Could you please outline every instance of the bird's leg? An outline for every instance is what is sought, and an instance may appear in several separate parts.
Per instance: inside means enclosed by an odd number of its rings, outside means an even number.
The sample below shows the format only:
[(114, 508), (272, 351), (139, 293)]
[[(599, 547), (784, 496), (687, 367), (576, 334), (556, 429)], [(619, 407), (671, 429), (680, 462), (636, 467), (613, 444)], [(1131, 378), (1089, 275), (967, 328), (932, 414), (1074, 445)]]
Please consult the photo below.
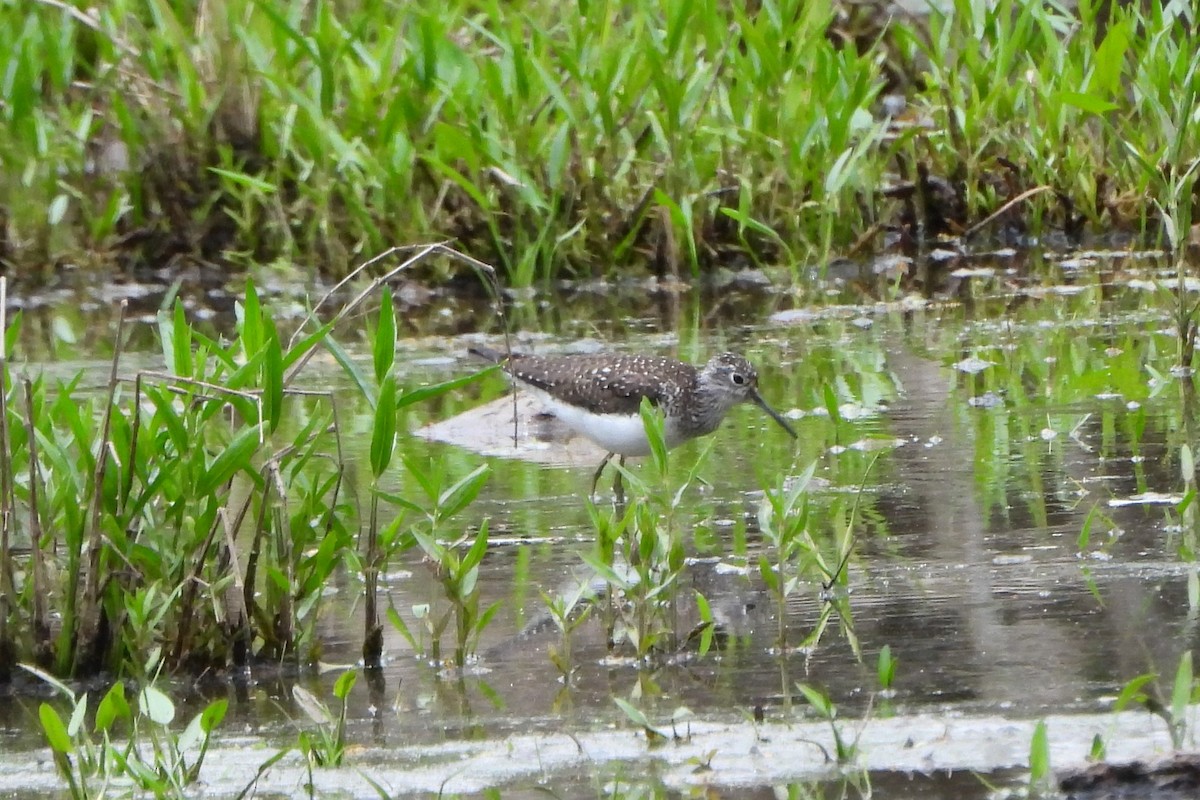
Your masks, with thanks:
[(619, 510), (623, 511), (625, 507), (625, 497), (623, 487), (623, 474), (621, 470), (625, 467), (625, 455), (619, 457), (618, 466), (619, 468), (617, 472), (613, 487), (616, 504)]
[(609, 452), (601, 462), (594, 474), (589, 496), (594, 498), (596, 493), (596, 487), (604, 469), (614, 454)]

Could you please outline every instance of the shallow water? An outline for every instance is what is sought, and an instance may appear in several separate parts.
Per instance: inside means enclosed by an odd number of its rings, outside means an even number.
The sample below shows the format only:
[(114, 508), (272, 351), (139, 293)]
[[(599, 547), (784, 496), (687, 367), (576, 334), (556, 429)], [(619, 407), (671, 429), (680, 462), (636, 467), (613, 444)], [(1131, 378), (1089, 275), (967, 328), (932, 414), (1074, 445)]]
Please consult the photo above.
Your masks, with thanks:
[[(405, 445), (411, 457), (438, 459), (453, 476), (490, 462), (494, 474), (462, 522), (490, 519), (492, 545), (480, 571), (484, 602), (502, 605), (479, 643), (479, 658), (460, 674), (417, 656), (399, 633), (385, 625), (387, 667), (371, 682), (360, 679), (350, 699), (352, 763), (386, 778), (393, 791), (477, 792), (498, 785), (506, 798), (528, 796), (537, 785), (567, 796), (595, 796), (613, 781), (669, 793), (707, 784), (765, 798), (777, 784), (820, 781), (827, 796), (859, 796), (858, 770), (754, 744), (756, 712), (773, 737), (832, 740), (794, 687), (797, 681), (820, 688), (839, 708), (839, 728), (864, 742), (858, 762), (881, 797), (988, 797), (987, 787), (964, 771), (987, 772), (1004, 786), (1019, 782), (1034, 721), (1051, 716), (1053, 765), (1081, 764), (1097, 731), (1115, 755), (1141, 759), (1170, 748), (1164, 722), (1143, 712), (1115, 716), (1112, 703), (1126, 681), (1144, 673), (1160, 673), (1161, 696), (1168, 698), (1179, 657), (1196, 646), (1194, 512), (1182, 511), (1181, 446), (1195, 446), (1190, 376), (1179, 371), (1170, 300), (1142, 285), (1161, 277), (1156, 264), (1134, 261), (1050, 282), (1005, 273), (1003, 264), (974, 273), (951, 299), (808, 307), (774, 295), (755, 316), (735, 301), (736, 313), (679, 334), (630, 334), (639, 327), (671, 331), (658, 310), (622, 323), (621, 349), (677, 355), (694, 362), (726, 348), (745, 352), (759, 367), (764, 395), (801, 434), (795, 444), (756, 408), (738, 408), (715, 436), (671, 451), (673, 486), (698, 462), (701, 483), (686, 490), (675, 524), (685, 533), (689, 559), (675, 612), (679, 647), (650, 666), (609, 651), (596, 613), (572, 636), (573, 685), (564, 686), (547, 653), (562, 644), (539, 593), (568, 593), (592, 579), (581, 557), (596, 540), (584, 501), (595, 455), (551, 446), (505, 452), (506, 421), (497, 446), (468, 437), (467, 448), (415, 436)], [(767, 545), (757, 523), (762, 493), (815, 463), (809, 527), (821, 550), (832, 557), (852, 518), (854, 543), (842, 599), (851, 612), (808, 647), (779, 654), (777, 607), (756, 570)], [(211, 789), (236, 793), (275, 748), (291, 741), (302, 716), (291, 700), (290, 681), (261, 672), (246, 684), (213, 679), (175, 684), (189, 703), (226, 695), (234, 701), (222, 731), (231, 749)], [(349, 665), (361, 656), (360, 585), (348, 575), (331, 592), (318, 632), (323, 663)], [(405, 385), (439, 381), (477, 368), (462, 355), (473, 335), (406, 342)], [(383, 583), (384, 603), (411, 621), (412, 608), (441, 598), (430, 568), (411, 552), (392, 561)], [(0, 748), (20, 761), (44, 758), (30, 699), (0, 700)], [(495, 375), (465, 391), (407, 413), (405, 425), (414, 432), (506, 395), (504, 379)], [(792, 646), (811, 634), (827, 604), (818, 573), (809, 571), (788, 603), (785, 627)], [(653, 723), (668, 731), (677, 708), (690, 708), (694, 739), (651, 748), (613, 699), (634, 697)], [(684, 640), (698, 621), (694, 593), (706, 597), (724, 634), (720, 647), (702, 657)], [(580, 348), (581, 322), (557, 336), (517, 336), (520, 347), (546, 353)], [(885, 644), (898, 661), (894, 691), (881, 693), (875, 661)], [(322, 792), (372, 796), (370, 788), (336, 772), (321, 779)], [(286, 795), (302, 771), (284, 764), (263, 790)], [(300, 676), (310, 691), (330, 700), (335, 671)], [(0, 775), (0, 791), (45, 788), (26, 773)], [(347, 386), (336, 365), (319, 371), (333, 388)], [(392, 492), (412, 488), (399, 469)], [(523, 768), (500, 767), (514, 752)], [(613, 334), (597, 321), (587, 333)]]

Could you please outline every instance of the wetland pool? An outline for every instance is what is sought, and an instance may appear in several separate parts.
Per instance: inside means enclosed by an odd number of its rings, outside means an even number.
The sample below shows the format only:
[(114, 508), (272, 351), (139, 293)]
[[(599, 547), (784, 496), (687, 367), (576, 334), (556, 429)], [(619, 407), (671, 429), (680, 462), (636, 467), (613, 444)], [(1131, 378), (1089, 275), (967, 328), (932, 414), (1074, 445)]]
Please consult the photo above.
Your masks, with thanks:
[[(403, 414), (405, 456), (459, 477), (489, 463), (490, 479), (460, 520), (467, 527), (487, 518), (491, 540), (478, 577), (483, 606), (499, 606), (462, 671), (435, 663), (385, 623), (385, 669), (358, 681), (349, 699), (347, 768), (309, 771), (294, 753), (259, 777), (255, 796), (328, 796), (377, 796), (373, 781), (393, 795), (642, 796), (994, 798), (990, 786), (1022, 788), (1037, 721), (1045, 720), (1052, 766), (1081, 767), (1099, 739), (1111, 760), (1152, 759), (1173, 752), (1167, 723), (1135, 703), (1118, 712), (1113, 705), (1127, 682), (1146, 673), (1167, 699), (1182, 656), (1195, 650), (1198, 613), (1195, 511), (1184, 501), (1195, 484), (1184, 472), (1196, 443), (1192, 375), (1180, 368), (1173, 304), (1156, 286), (1168, 279), (1148, 260), (1048, 283), (982, 271), (953, 299), (805, 306), (772, 300), (756, 318), (744, 313), (681, 333), (656, 316), (623, 321), (623, 337), (593, 319), (551, 334), (516, 335), (515, 346), (547, 353), (594, 349), (602, 339), (622, 350), (670, 354), (696, 363), (721, 350), (742, 351), (758, 366), (763, 396), (797, 428), (797, 443), (753, 406), (738, 407), (714, 436), (672, 450), (667, 480), (675, 491), (695, 465), (698, 480), (681, 493), (671, 523), (682, 533), (686, 558), (675, 591), (672, 647), (649, 662), (609, 648), (600, 612), (591, 614), (570, 636), (571, 681), (565, 684), (551, 654), (566, 652), (543, 596), (568, 596), (596, 582), (585, 558), (598, 536), (584, 499), (597, 454), (571, 444), (511, 443), (511, 405), (505, 380), (497, 374)], [(169, 682), (187, 717), (216, 696), (231, 700), (196, 792), (232, 797), (254, 781), (258, 767), (310, 725), (293, 698), (294, 683), (329, 701), (337, 675), (362, 657), (362, 583), (346, 572), (328, 588), (315, 635), (322, 669), (255, 670), (248, 676), (177, 676)], [(794, 481), (812, 465), (807, 524), (816, 548), (830, 559), (849, 543), (844, 583), (828, 589), (813, 569), (799, 573), (783, 618), (758, 565), (771, 546), (760, 525), (764, 492)], [(38, 728), (36, 683), (28, 681), (0, 696), (0, 796), (54, 796), (61, 791)], [(401, 382), (418, 386), (475, 371), (466, 346), (497, 338), (455, 333), (402, 341)], [(439, 604), (443, 589), (431, 564), (412, 551), (393, 557), (380, 581), (384, 605), (414, 625), (421, 608)], [(688, 636), (702, 621), (695, 595), (705, 597), (719, 634), (706, 654)], [(317, 387), (350, 396), (344, 373), (333, 363), (315, 368)], [(614, 700), (632, 701), (667, 739), (653, 742)], [(814, 687), (837, 708), (833, 724), (822, 718), (796, 684)], [(876, 664), (885, 646), (895, 660), (895, 682), (882, 687)], [(851, 763), (837, 766), (835, 730), (858, 749)], [(404, 494), (412, 478), (399, 466), (389, 491)], [(349, 400), (347, 430), (370, 413)], [(367, 437), (359, 436), (351, 459), (366, 459)], [(1194, 712), (1187, 712), (1185, 745), (1193, 746)], [(597, 507), (610, 514), (610, 496), (602, 491)]]

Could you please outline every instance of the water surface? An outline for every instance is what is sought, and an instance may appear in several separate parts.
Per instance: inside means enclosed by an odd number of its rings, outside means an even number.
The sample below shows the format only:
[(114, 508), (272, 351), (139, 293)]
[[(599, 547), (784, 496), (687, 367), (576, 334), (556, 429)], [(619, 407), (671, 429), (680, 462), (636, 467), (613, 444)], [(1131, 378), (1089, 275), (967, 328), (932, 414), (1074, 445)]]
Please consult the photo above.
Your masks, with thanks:
[[(671, 451), (672, 477), (679, 482), (698, 463), (698, 483), (685, 490), (676, 519), (689, 559), (677, 594), (675, 647), (648, 663), (609, 649), (597, 613), (572, 635), (573, 680), (566, 686), (548, 654), (563, 645), (541, 595), (569, 592), (594, 579), (582, 557), (597, 539), (584, 499), (596, 461), (586, 452), (546, 447), (536, 456), (498, 446), (457, 446), (414, 434), (404, 445), (408, 455), (460, 476), (487, 462), (493, 475), (460, 524), (470, 530), (487, 518), (493, 542), (479, 574), (485, 602), (501, 605), (464, 671), (431, 661), (388, 626), (385, 669), (350, 696), (352, 759), (366, 774), (385, 775), (393, 791), (477, 792), (498, 785), (506, 797), (524, 797), (541, 785), (566, 796), (593, 796), (619, 784), (677, 790), (696, 785), (735, 787), (739, 796), (768, 796), (774, 785), (822, 780), (832, 797), (863, 791), (857, 767), (836, 768), (812, 752), (750, 758), (791, 735), (832, 749), (832, 737), (795, 688), (797, 681), (818, 688), (839, 708), (839, 729), (863, 742), (858, 762), (884, 797), (986, 797), (987, 789), (964, 771), (991, 772), (993, 782), (1018, 782), (1034, 722), (1051, 717), (1054, 765), (1081, 764), (1097, 732), (1115, 755), (1144, 758), (1170, 749), (1165, 723), (1143, 712), (1113, 714), (1113, 701), (1128, 680), (1153, 672), (1166, 699), (1181, 655), (1195, 648), (1195, 513), (1179, 505), (1185, 494), (1183, 446), (1195, 447), (1192, 376), (1180, 366), (1171, 294), (1154, 289), (1164, 274), (1154, 261), (1128, 260), (1036, 280), (1013, 274), (1004, 262), (984, 264), (947, 296), (814, 306), (775, 294), (741, 294), (717, 317), (703, 318), (700, 299), (685, 294), (631, 316), (565, 319), (551, 334), (517, 334), (518, 346), (546, 353), (604, 346), (700, 361), (721, 350), (739, 350), (759, 366), (763, 394), (798, 430), (796, 443), (753, 406), (737, 408), (715, 436)], [(854, 539), (845, 588), (834, 592), (847, 608), (810, 647), (780, 651), (778, 608), (757, 571), (767, 545), (757, 522), (763, 491), (797, 478), (814, 463), (809, 530), (821, 551), (833, 555), (847, 536)], [(224, 746), (234, 751), (211, 788), (232, 792), (305, 721), (291, 699), (291, 677), (260, 670), (244, 681), (177, 679), (177, 695), (194, 705), (218, 695), (233, 699)], [(349, 666), (361, 657), (361, 587), (349, 573), (330, 592), (318, 631), (322, 663)], [(487, 334), (447, 332), (404, 341), (401, 382), (415, 386), (474, 371), (465, 348)], [(412, 623), (414, 607), (444, 602), (431, 566), (412, 552), (394, 558), (384, 579), (385, 604)], [(460, 393), (408, 411), (403, 424), (414, 433), (506, 395), (507, 383), (496, 374)], [(784, 629), (792, 646), (810, 637), (829, 601), (819, 574), (808, 571), (788, 603)], [(0, 747), (35, 761), (41, 744), (27, 697), (0, 702)], [(630, 698), (664, 731), (682, 706), (691, 711), (692, 740), (678, 723), (679, 741), (652, 748), (613, 700)], [(700, 621), (694, 594), (705, 596), (722, 630), (718, 647), (702, 657), (686, 635)], [(313, 372), (345, 397), (350, 416), (368, 417), (335, 364)], [(898, 662), (894, 688), (883, 693), (875, 668), (885, 645)], [(317, 695), (330, 699), (337, 669), (298, 676)], [(371, 794), (353, 778), (324, 777), (324, 790)], [(271, 789), (283, 793), (300, 772), (284, 763)], [(0, 788), (18, 793), (26, 776), (0, 775)], [(412, 481), (398, 468), (390, 492), (412, 491)], [(501, 767), (513, 752), (521, 768)], [(542, 748), (544, 768), (529, 765)]]

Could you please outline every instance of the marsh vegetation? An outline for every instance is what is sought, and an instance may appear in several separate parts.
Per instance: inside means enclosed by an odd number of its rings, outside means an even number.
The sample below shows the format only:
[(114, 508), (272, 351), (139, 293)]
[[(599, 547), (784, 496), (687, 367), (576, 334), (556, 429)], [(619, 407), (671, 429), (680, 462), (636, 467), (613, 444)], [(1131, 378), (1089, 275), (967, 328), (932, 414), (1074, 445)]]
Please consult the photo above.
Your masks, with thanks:
[[(1052, 792), (1059, 767), (1185, 752), (1196, 740), (1194, 648), (1200, 608), (1194, 370), (1199, 285), (1194, 255), (1200, 45), (1191, 4), (958, 3), (928, 13), (817, 3), (406, 3), (117, 2), (92, 9), (0, 1), (0, 259), (6, 278), (0, 377), (0, 724), (20, 772), (0, 771), (0, 792), (80, 796), (272, 793), (660, 796), (712, 786), (805, 796), (990, 796), (969, 770), (1017, 792)], [(601, 347), (671, 354), (695, 363), (728, 348), (747, 353), (799, 440), (750, 412), (735, 412), (716, 436), (629, 464), (627, 504), (583, 497), (595, 458), (540, 439), (541, 422), (512, 400), (502, 373), (463, 357), (476, 344), (551, 352)], [(645, 409), (652, 443), (661, 419)]]
[(506, 286), (525, 286), (559, 278), (613, 278), (633, 271), (692, 277), (725, 266), (766, 265), (795, 281), (836, 256), (927, 248), (942, 235), (983, 235), (1009, 243), (1105, 241), (1115, 230), (1148, 244), (1187, 241), (1198, 147), (1195, 10), (1189, 3), (957, 3), (920, 15), (889, 5), (792, 2), (627, 4), (592, 0), (565, 7), (556, 1), (415, 3), (113, 2), (85, 9), (41, 0), (0, 4), (0, 131), (0, 262), (45, 277), (68, 264), (90, 271), (212, 268), (221, 273), (264, 264), (334, 277), (395, 243), (446, 239), (499, 269)]

